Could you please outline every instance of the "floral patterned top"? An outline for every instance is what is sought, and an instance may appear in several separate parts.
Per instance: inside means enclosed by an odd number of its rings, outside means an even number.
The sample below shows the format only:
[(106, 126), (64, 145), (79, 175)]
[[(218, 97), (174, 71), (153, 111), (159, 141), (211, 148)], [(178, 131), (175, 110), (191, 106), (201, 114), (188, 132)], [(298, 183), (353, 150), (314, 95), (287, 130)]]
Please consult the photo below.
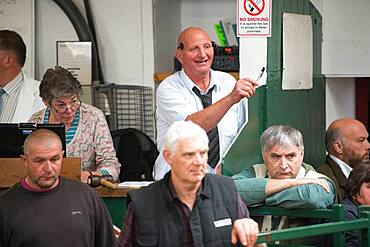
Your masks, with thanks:
[[(80, 107), (80, 116), (78, 126), (75, 134), (71, 142), (66, 146), (67, 152), (67, 157), (81, 157), (81, 169), (88, 171), (103, 170), (108, 171), (109, 174), (113, 176), (113, 179), (118, 180), (121, 165), (118, 161), (109, 129), (106, 120), (102, 111), (93, 106), (82, 103)], [(32, 115), (29, 122), (42, 123), (44, 122), (45, 113), (46, 109), (44, 109)]]

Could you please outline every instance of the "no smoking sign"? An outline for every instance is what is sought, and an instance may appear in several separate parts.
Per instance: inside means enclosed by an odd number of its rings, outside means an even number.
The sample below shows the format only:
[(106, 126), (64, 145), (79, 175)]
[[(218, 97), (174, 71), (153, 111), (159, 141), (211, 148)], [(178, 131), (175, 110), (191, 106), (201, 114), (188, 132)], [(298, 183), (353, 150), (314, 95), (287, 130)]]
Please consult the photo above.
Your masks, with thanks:
[(252, 36), (262, 36), (267, 37), (271, 36), (271, 0), (238, 0), (238, 12), (237, 21), (238, 31), (237, 33), (239, 37)]

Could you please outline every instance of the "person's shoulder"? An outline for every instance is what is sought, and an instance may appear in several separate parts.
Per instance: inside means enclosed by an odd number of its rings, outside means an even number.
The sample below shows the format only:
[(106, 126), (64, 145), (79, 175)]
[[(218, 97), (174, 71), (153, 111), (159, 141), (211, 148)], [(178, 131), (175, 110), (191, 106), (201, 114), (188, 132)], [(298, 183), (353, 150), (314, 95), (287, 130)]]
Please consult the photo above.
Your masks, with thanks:
[(332, 168), (329, 164), (328, 162), (328, 158), (326, 158), (326, 160), (318, 167), (317, 171), (320, 173), (324, 174), (328, 176), (334, 176), (334, 173)]
[(23, 75), (23, 81), (26, 82), (27, 85), (36, 86), (38, 87), (39, 86), (41, 82), (35, 79), (30, 77), (25, 73), (23, 72), (25, 71), (22, 71)]
[(161, 83), (159, 83), (157, 90), (157, 92), (162, 90), (175, 87), (181, 84), (180, 71), (178, 71), (174, 73), (165, 78)]
[(42, 123), (43, 121), (43, 119), (45, 114), (46, 108), (42, 109), (39, 111), (33, 114), (32, 115), (29, 120), (29, 122)]
[(61, 180), (64, 186), (69, 190), (78, 191), (79, 193), (88, 194), (92, 194), (94, 195), (98, 193), (90, 186), (89, 185), (78, 180), (74, 180), (62, 177), (61, 176)]
[(232, 177), (221, 175), (211, 174), (207, 173), (204, 178), (208, 183), (212, 183), (216, 184), (221, 185), (222, 189), (223, 187), (222, 185), (226, 184), (233, 185), (234, 187), (234, 182), (232, 178)]
[(82, 103), (80, 108), (82, 112), (82, 114), (86, 115), (99, 117), (104, 116), (104, 114), (101, 109), (98, 108), (94, 106), (84, 103)]

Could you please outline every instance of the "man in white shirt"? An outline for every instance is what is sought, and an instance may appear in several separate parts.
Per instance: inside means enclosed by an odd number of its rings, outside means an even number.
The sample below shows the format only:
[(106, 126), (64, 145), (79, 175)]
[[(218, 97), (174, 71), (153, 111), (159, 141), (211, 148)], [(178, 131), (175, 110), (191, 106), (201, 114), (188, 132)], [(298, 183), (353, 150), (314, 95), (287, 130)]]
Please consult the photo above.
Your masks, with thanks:
[(22, 70), (26, 57), (26, 46), (19, 34), (10, 30), (0, 30), (0, 122), (10, 123), (27, 122), (32, 114), (40, 110), (45, 107), (39, 95), (39, 86), (40, 82), (34, 80), (27, 77)]
[(369, 160), (370, 145), (367, 139), (369, 135), (364, 125), (359, 120), (347, 118), (342, 118), (331, 123), (326, 132), (325, 139), (325, 144), (328, 154), (325, 163), (320, 166), (318, 171), (323, 174), (329, 177), (334, 183), (336, 191), (336, 202), (340, 202), (344, 199), (345, 187), (349, 174), (356, 165), (363, 161)]
[(257, 82), (249, 78), (244, 78), (237, 81), (232, 76), (227, 73), (211, 70), (211, 66), (213, 58), (213, 46), (209, 35), (202, 29), (195, 27), (189, 27), (179, 34), (176, 52), (176, 57), (182, 65), (182, 70), (166, 78), (159, 86), (156, 93), (157, 144), (160, 154), (156, 161), (153, 173), (153, 177), (157, 180), (162, 178), (171, 168), (165, 161), (162, 154), (164, 135), (174, 121), (189, 120), (197, 124), (207, 131), (210, 143), (207, 172), (211, 172), (215, 173), (219, 164), (221, 158), (235, 137), (238, 131), (245, 122), (245, 108), (242, 99), (249, 98), (254, 95)]

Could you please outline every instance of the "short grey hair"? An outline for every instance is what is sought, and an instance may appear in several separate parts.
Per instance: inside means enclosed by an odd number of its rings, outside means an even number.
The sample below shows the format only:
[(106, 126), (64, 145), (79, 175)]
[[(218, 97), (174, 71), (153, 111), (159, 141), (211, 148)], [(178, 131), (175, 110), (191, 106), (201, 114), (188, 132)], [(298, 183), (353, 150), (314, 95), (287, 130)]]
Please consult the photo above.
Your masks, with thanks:
[(167, 131), (164, 138), (164, 147), (174, 153), (176, 152), (176, 145), (178, 141), (186, 139), (191, 139), (193, 138), (200, 142), (201, 142), (208, 147), (209, 140), (207, 135), (204, 129), (203, 129), (198, 125), (190, 121), (177, 121), (176, 123), (175, 121)]
[(66, 69), (57, 65), (55, 68), (49, 68), (43, 76), (40, 86), (40, 97), (44, 100), (50, 103), (52, 99), (57, 99), (63, 96), (66, 97), (73, 95), (77, 95), (79, 97), (82, 91), (80, 82)]
[(303, 138), (301, 132), (296, 129), (290, 126), (286, 125), (275, 125), (277, 126), (272, 126), (267, 129), (263, 132), (261, 136), (260, 141), (261, 148), (263, 152), (269, 151), (270, 149), (276, 145), (286, 146), (291, 145), (297, 146), (300, 150), (304, 150)]

